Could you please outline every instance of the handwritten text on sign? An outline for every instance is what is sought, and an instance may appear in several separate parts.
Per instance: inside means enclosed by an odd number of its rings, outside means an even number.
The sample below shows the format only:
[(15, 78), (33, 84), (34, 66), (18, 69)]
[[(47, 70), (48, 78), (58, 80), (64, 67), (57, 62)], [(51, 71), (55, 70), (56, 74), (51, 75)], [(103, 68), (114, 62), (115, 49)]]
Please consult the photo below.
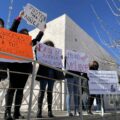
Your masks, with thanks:
[(62, 50), (60, 49), (51, 47), (44, 44), (39, 43), (37, 46), (37, 60), (41, 62), (42, 63), (50, 65), (55, 67), (62, 68), (62, 57), (61, 59), (62, 54)]
[(83, 72), (87, 72), (89, 68), (88, 64), (89, 64), (88, 58), (85, 53), (75, 52), (70, 50), (66, 50), (66, 70), (69, 70)]
[(47, 15), (47, 14), (39, 10), (35, 7), (32, 5), (28, 3), (25, 7), (24, 12), (24, 18), (27, 22), (27, 23), (32, 25), (40, 29), (41, 30), (43, 30), (46, 23)]
[(115, 94), (117, 92), (118, 80), (117, 72), (115, 71), (100, 71), (90, 70), (89, 73), (89, 88), (90, 94)]
[[(31, 43), (31, 37), (27, 35), (20, 34), (13, 32), (10, 31), (3, 28), (0, 28), (0, 51), (16, 55), (17, 56), (21, 56), (29, 59), (33, 59), (33, 55)], [(12, 61), (10, 62), (17, 60), (21, 60), (21, 59), (5, 55), (1, 54), (0, 53), (0, 58), (7, 59), (5, 60), (9, 62)]]

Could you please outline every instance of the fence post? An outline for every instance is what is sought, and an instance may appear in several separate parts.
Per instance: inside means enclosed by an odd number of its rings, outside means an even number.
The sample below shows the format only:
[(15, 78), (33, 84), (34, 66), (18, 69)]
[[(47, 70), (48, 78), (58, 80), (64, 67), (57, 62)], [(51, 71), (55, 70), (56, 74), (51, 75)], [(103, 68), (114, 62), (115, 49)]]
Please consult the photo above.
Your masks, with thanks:
[(80, 83), (79, 81), (80, 85), (80, 101), (78, 102), (80, 102), (79, 106), (80, 114), (80, 120), (83, 120), (82, 109), (82, 87), (81, 83), (82, 81), (80, 77), (79, 78)]
[(117, 120), (117, 107), (116, 103), (117, 99), (116, 98), (117, 94), (115, 94), (114, 104), (115, 112), (115, 120)]
[(31, 112), (32, 102), (33, 91), (34, 85), (35, 75), (36, 61), (34, 61), (32, 74), (32, 78), (30, 90), (30, 95), (29, 100), (28, 113), (27, 120), (30, 120), (31, 116)]

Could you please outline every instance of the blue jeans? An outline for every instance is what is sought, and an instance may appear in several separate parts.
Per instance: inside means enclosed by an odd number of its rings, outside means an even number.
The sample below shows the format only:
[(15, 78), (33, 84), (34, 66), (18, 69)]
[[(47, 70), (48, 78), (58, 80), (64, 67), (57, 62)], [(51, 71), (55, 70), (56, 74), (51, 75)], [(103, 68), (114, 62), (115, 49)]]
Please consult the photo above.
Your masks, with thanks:
[(72, 108), (71, 104), (72, 94), (73, 92), (74, 100), (74, 110), (75, 114), (77, 110), (78, 113), (79, 107), (78, 109), (78, 104), (79, 100), (78, 102), (79, 96), (79, 78), (75, 77), (71, 78), (67, 78), (67, 92), (66, 101), (67, 109), (68, 113), (70, 113)]

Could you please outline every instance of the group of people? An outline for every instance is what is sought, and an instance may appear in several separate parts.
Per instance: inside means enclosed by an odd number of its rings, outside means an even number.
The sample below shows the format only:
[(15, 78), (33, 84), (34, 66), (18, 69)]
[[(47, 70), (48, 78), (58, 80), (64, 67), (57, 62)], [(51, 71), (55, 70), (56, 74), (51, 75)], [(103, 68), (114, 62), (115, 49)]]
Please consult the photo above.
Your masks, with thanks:
[[(5, 112), (4, 119), (7, 120), (11, 120), (15, 119), (24, 118), (24, 116), (22, 116), (20, 112), (20, 108), (22, 103), (23, 95), (23, 91), (28, 78), (29, 74), (32, 73), (32, 62), (19, 63), (19, 62), (10, 63), (6, 62), (0, 62), (0, 70), (1, 68), (0, 75), (0, 80), (3, 79), (7, 78), (7, 70), (8, 68), (10, 72), (9, 73), (10, 78), (9, 79), (9, 86), (7, 90), (7, 92), (5, 98)], [(19, 16), (15, 19), (10, 29), (10, 31), (16, 32), (20, 34), (29, 35), (29, 31), (25, 28), (22, 29), (18, 32), (17, 30), (22, 18), (24, 14), (24, 12), (20, 12)], [(46, 76), (46, 74), (51, 77), (53, 76), (54, 78), (54, 71), (43, 66), (40, 66), (40, 68), (38, 68), (38, 74), (41, 75)], [(37, 118), (42, 117), (42, 110), (41, 112), (42, 107), (42, 103), (44, 95), (44, 92), (41, 90), (39, 94), (38, 101), (38, 109)], [(45, 86), (48, 82), (48, 86), (49, 90), (47, 91), (52, 91), (52, 87), (54, 83), (54, 80), (53, 82), (49, 84), (49, 81), (45, 80), (47, 81), (41, 80), (43, 79), (39, 77), (37, 78), (36, 78), (40, 83), (41, 89), (45, 89)], [(53, 117), (51, 105), (52, 99), (52, 92), (49, 92), (48, 95), (48, 115), (49, 117)], [(37, 38), (33, 39), (31, 45), (34, 46), (40, 41), (44, 33), (44, 31), (40, 31), (36, 37)], [(14, 97), (15, 97), (14, 110), (13, 117), (11, 114), (11, 109)], [(2, 18), (0, 18), (0, 27), (3, 28), (4, 28), (4, 22)], [(54, 46), (54, 44), (50, 41), (48, 41), (44, 44)], [(27, 74), (19, 74), (14, 72), (18, 72), (25, 73)], [(42, 81), (43, 81), (45, 82), (40, 82)]]
[[(33, 69), (32, 62), (19, 63), (19, 62), (10, 63), (6, 62), (0, 62), (0, 80), (3, 79), (7, 78), (7, 70), (8, 68), (10, 72), (9, 73), (10, 78), (9, 79), (9, 86), (6, 93), (5, 100), (5, 112), (4, 116), (5, 120), (11, 120), (15, 119), (24, 118), (24, 116), (22, 116), (20, 112), (20, 108), (22, 103), (23, 95), (23, 91), (30, 73), (32, 73), (32, 67)], [(54, 117), (53, 113), (52, 112), (52, 99), (53, 87), (55, 82), (56, 81), (52, 79), (62, 79), (58, 76), (60, 75), (59, 72), (51, 68), (45, 67), (47, 66), (40, 65), (37, 72), (37, 75), (44, 76), (42, 77), (37, 76), (36, 79), (40, 84), (40, 89), (38, 97), (38, 105), (37, 118), (42, 118), (42, 109), (43, 101), (46, 87), (47, 85), (47, 93), (48, 111), (48, 116), (50, 117)], [(67, 84), (67, 86), (66, 105), (68, 113), (69, 116), (73, 116), (72, 112), (71, 111), (72, 109), (71, 104), (72, 92), (74, 96), (74, 115), (80, 115), (79, 108), (79, 85), (78, 87), (79, 82), (79, 78), (73, 76), (68, 74), (67, 74), (63, 76), (66, 80)], [(10, 31), (16, 32), (20, 34), (29, 35), (29, 33), (28, 29), (24, 28), (19, 31), (18, 32), (18, 27), (21, 22), (24, 12), (20, 12), (19, 16), (15, 19), (10, 29)], [(39, 42), (44, 34), (44, 31), (40, 31), (37, 35), (35, 39), (33, 39), (31, 45), (34, 46)], [(93, 95), (89, 95), (88, 102), (88, 112), (92, 114), (91, 110), (93, 102), (95, 96)], [(92, 65), (90, 65), (90, 70), (98, 70), (99, 66), (98, 62), (97, 61), (93, 61)], [(88, 73), (81, 74), (80, 72), (68, 71), (75, 74), (80, 75), (87, 78), (88, 79), (87, 75), (86, 74)], [(51, 41), (47, 41), (43, 43), (49, 46), (54, 47), (54, 43)], [(11, 109), (13, 102), (13, 98), (15, 98), (14, 109), (13, 117), (11, 114)], [(0, 18), (0, 28), (4, 28), (4, 22), (2, 18)], [(26, 73), (28, 74), (23, 74), (15, 73), (16, 72)]]
[[(79, 116), (80, 114), (80, 108), (79, 110), (80, 104), (80, 93), (79, 78), (68, 74), (66, 74), (66, 77), (65, 75), (67, 82), (67, 88), (66, 103), (67, 108), (68, 116), (77, 116), (75, 115)], [(100, 105), (101, 99), (100, 100), (100, 95), (90, 95), (89, 92), (88, 80), (89, 80), (87, 73), (78, 72), (69, 70), (68, 72), (70, 72), (77, 75), (84, 77), (86, 79), (81, 79), (81, 80), (82, 92), (83, 94), (83, 91), (87, 92), (88, 96), (88, 99), (86, 103), (86, 109), (89, 115), (90, 113), (91, 115), (93, 114), (92, 111), (92, 107), (94, 100), (95, 97), (97, 100), (98, 105)], [(99, 66), (98, 62), (96, 61), (91, 61), (93, 62), (89, 64), (89, 70), (98, 70)], [(74, 105), (73, 107), (71, 103), (72, 99), (72, 95), (73, 94)], [(86, 83), (85, 87), (84, 84), (82, 84), (84, 82), (86, 82)], [(74, 113), (71, 112), (73, 108), (74, 112)], [(99, 110), (100, 108), (102, 106), (99, 106)], [(84, 107), (84, 104), (81, 105)]]

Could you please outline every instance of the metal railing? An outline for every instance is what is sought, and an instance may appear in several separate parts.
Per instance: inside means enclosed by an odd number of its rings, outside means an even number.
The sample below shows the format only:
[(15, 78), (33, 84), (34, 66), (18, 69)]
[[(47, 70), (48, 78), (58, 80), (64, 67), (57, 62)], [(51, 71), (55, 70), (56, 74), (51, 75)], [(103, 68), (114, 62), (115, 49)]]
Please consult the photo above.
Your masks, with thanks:
[[(80, 114), (78, 118), (80, 118), (80, 120), (82, 120), (87, 119), (84, 116), (83, 107), (82, 93), (82, 89), (89, 89), (85, 86), (82, 86), (82, 81), (88, 80), (87, 79), (78, 75), (72, 73), (65, 70), (60, 70), (62, 69), (55, 68), (49, 65), (43, 64), (35, 60), (33, 60), (22, 57), (7, 53), (3, 52), (0, 52), (2, 54), (3, 54), (18, 58), (22, 58), (23, 59), (33, 63), (33, 69), (32, 73), (25, 73), (13, 71), (9, 71), (9, 72), (18, 74), (31, 75), (31, 83), (29, 80), (29, 85), (27, 87), (28, 91), (27, 93), (23, 92), (25, 93), (23, 94), (27, 94), (27, 99), (30, 98), (27, 101), (24, 95), (23, 99), (26, 103), (23, 102), (22, 106), (26, 106), (28, 107), (28, 111), (26, 119), (28, 120), (32, 120), (31, 119), (33, 116), (31, 116), (33, 106), (33, 102), (36, 102), (35, 106), (37, 105), (37, 102), (38, 96), (35, 95), (34, 91), (39, 91), (39, 87), (35, 88), (36, 70), (37, 69), (36, 66), (38, 64), (45, 66), (49, 68), (51, 68), (57, 71), (62, 72), (65, 74), (68, 74), (77, 78), (78, 78), (79, 82), (79, 84), (73, 84), (73, 86), (75, 86), (79, 88), (79, 93), (73, 95), (77, 95), (79, 99), (79, 108)], [(64, 88), (66, 87), (62, 85), (68, 84), (66, 80), (60, 81), (62, 80), (52, 79), (48, 78), (48, 77), (37, 75), (37, 77), (43, 78), (45, 79), (57, 81), (60, 85), (59, 84), (60, 89), (57, 91), (53, 91), (53, 94), (61, 96), (59, 98), (60, 101), (59, 104), (60, 111), (66, 111), (66, 108), (63, 106), (67, 105), (65, 104), (65, 100), (67, 95), (68, 94)], [(0, 107), (2, 109), (0, 109), (3, 113), (4, 108), (3, 110), (2, 108), (5, 107), (5, 103), (3, 106), (2, 103), (4, 100), (5, 95), (7, 87), (5, 86), (7, 85), (8, 87), (8, 84), (2, 85), (4, 81), (2, 81), (0, 87), (0, 93), (2, 97), (0, 99), (1, 104)], [(111, 112), (110, 110), (109, 112), (112, 117), (114, 114), (114, 119), (117, 120), (118, 120), (119, 114), (119, 110), (117, 108), (116, 99), (117, 99), (116, 97), (113, 101), (114, 108)], [(107, 113), (104, 109), (103, 96), (97, 99), (100, 99), (101, 103), (101, 117), (95, 118), (96, 119), (107, 119), (111, 116), (107, 116), (103, 113), (105, 112)], [(53, 103), (56, 103), (52, 105), (54, 106), (55, 104), (59, 105), (55, 101), (55, 95), (53, 99), (54, 100)], [(72, 109), (74, 110), (75, 105), (72, 102)], [(35, 114), (36, 114), (37, 108), (37, 107), (34, 107), (34, 110), (36, 110), (34, 114)], [(86, 104), (86, 109), (88, 108), (88, 104)], [(42, 104), (46, 105), (46, 101)], [(17, 88), (20, 89), (27, 89), (25, 88)], [(3, 70), (2, 70), (0, 71), (7, 72)], [(9, 76), (8, 78), (8, 83), (9, 81)], [(67, 116), (65, 115), (64, 115), (62, 116)], [(71, 119), (71, 117), (68, 118)], [(37, 81), (37, 83), (36, 86), (38, 83)], [(12, 87), (11, 89), (13, 89)], [(34, 100), (33, 98), (34, 96)], [(12, 105), (13, 107), (13, 104)]]

